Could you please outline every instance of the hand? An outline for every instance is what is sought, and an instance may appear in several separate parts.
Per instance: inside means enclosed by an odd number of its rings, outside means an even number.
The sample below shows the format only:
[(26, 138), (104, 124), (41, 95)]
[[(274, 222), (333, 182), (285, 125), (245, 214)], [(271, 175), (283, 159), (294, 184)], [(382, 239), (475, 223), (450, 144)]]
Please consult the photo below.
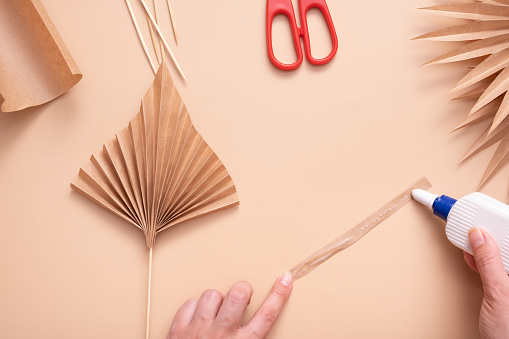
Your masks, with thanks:
[(496, 242), (487, 231), (476, 228), (472, 228), (469, 233), (469, 238), (474, 256), (464, 252), (464, 258), (467, 264), (476, 272), (480, 274), (483, 283), (484, 295), (480, 312), (479, 326), (482, 339), (498, 339), (509, 338), (509, 278), (503, 266), (501, 256)]
[(289, 296), (293, 286), (291, 273), (287, 272), (277, 280), (268, 296), (247, 324), (242, 328), (240, 322), (243, 314), (250, 301), (253, 291), (251, 285), (246, 282), (238, 282), (233, 285), (226, 296), (215, 290), (206, 290), (198, 300), (188, 300), (176, 313), (173, 323), (166, 339), (210, 339), (214, 338), (229, 339), (258, 339), (265, 338), (272, 328)]

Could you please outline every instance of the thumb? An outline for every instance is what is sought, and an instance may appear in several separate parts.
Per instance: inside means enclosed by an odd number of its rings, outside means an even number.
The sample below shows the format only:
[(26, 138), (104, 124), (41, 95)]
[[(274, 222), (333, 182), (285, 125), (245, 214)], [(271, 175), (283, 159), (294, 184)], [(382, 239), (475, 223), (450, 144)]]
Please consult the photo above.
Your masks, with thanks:
[(498, 246), (492, 236), (485, 230), (477, 228), (472, 228), (469, 232), (469, 238), (476, 264), (482, 280), (486, 297), (496, 299), (502, 291), (500, 289), (506, 286), (507, 274), (504, 268)]

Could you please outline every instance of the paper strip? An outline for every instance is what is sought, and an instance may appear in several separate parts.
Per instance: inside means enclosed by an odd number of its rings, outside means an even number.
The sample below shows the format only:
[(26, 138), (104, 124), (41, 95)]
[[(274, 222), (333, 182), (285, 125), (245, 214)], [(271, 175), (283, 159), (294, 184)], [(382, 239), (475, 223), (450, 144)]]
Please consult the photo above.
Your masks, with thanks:
[(289, 270), (293, 276), (294, 281), (303, 277), (311, 272), (323, 263), (338, 253), (351, 246), (373, 229), (411, 201), (411, 191), (414, 189), (429, 189), (431, 185), (427, 178), (423, 177), (399, 195), (363, 221), (355, 226), (343, 235), (337, 238), (304, 260)]

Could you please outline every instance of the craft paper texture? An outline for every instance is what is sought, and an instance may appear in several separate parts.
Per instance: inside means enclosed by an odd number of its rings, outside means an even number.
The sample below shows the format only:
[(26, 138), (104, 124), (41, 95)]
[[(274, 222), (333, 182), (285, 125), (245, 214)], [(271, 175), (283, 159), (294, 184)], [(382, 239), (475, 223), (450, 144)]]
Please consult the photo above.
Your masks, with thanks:
[(468, 100), (475, 99), (475, 103), (471, 109), (466, 120), (456, 127), (454, 131), (490, 119), (491, 124), (484, 133), (465, 154), (462, 161), (495, 143), (500, 142), (496, 152), (492, 158), (479, 185), (484, 185), (488, 179), (509, 161), (509, 97), (508, 93), (509, 85), (509, 23), (509, 1), (503, 0), (483, 0), (476, 3), (467, 3), (445, 4), (423, 8), (447, 16), (463, 19), (474, 20), (469, 23), (442, 29), (422, 35), (416, 38), (443, 41), (466, 41), (464, 45), (453, 50), (426, 63), (431, 64), (454, 62), (480, 58), (476, 65), (454, 87), (450, 92), (457, 93), (473, 86), (466, 94), (460, 95), (456, 99)]
[(40, 0), (20, 0), (12, 1), (6, 0), (0, 2), (0, 109), (4, 112), (18, 111), (31, 106), (37, 106), (52, 100), (66, 92), (80, 80), (82, 76), (76, 64), (43, 6)]
[(139, 114), (130, 122), (128, 127), (120, 131), (113, 140), (105, 144), (100, 152), (94, 154), (88, 163), (80, 169), (79, 175), (71, 185), (73, 189), (144, 231), (148, 248), (154, 247), (156, 234), (178, 223), (229, 207), (237, 205), (238, 201), (235, 185), (223, 164), (193, 126), (186, 108), (173, 83), (166, 65), (163, 61), (152, 85), (143, 99)]
[[(254, 291), (245, 320), (259, 307), (279, 275), (374, 212), (423, 174), (433, 183), (432, 193), (461, 197), (476, 190), (496, 145), (458, 165), (463, 155), (487, 127), (488, 120), (470, 127), (468, 133), (448, 132), (463, 121), (474, 102), (452, 101), (442, 97), (469, 71), (464, 64), (451, 63), (424, 67), (418, 66), (452, 48), (447, 42), (409, 41), (412, 37), (451, 25), (451, 19), (416, 9), (439, 3), (435, 0), (353, 1), (327, 1), (338, 32), (340, 47), (333, 63), (317, 68), (305, 62), (294, 74), (279, 71), (267, 60), (264, 28), (265, 1), (235, 1), (225, 2), (172, 0), (180, 41), (177, 48), (163, 1), (159, 0), (162, 29), (190, 81), (185, 85), (167, 57), (168, 68), (196, 128), (224, 164), (236, 184), (241, 206), (184, 222), (159, 233), (154, 247), (150, 338), (166, 338), (170, 324), (179, 307), (189, 299), (198, 299), (204, 290), (212, 288), (225, 293), (235, 281), (246, 280)], [(154, 79), (123, 0), (107, 2), (42, 0), (85, 76), (78, 86), (50, 104), (33, 108), (25, 114), (0, 114), (0, 209), (3, 221), (0, 230), (0, 266), (2, 274), (0, 293), (0, 338), (77, 339), (144, 339), (146, 326), (147, 250), (143, 231), (68, 188), (92, 153), (97, 152), (139, 112), (141, 100)], [(444, 231), (444, 223), (418, 203), (410, 203), (348, 248), (296, 283), (291, 296), (268, 339), (335, 339), (479, 339), (478, 320), (483, 293), (480, 277), (465, 264), (462, 251), (449, 243)], [(275, 23), (276, 54), (289, 63), (295, 52), (285, 17)], [(481, 191), (501, 201), (508, 201), (509, 167), (504, 167)], [(313, 52), (320, 56), (330, 52), (330, 39), (325, 28), (311, 33)], [(140, 3), (132, 1), (145, 37), (150, 40), (150, 32)], [(309, 12), (310, 28), (322, 28), (321, 13)]]

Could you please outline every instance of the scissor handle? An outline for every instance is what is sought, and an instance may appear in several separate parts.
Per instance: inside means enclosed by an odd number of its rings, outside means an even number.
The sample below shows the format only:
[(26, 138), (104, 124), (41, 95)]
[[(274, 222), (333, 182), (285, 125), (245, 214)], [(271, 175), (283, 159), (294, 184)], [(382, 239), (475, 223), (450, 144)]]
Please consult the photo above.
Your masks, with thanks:
[[(299, 10), (300, 14), (300, 18), (302, 27), (302, 32), (304, 43), (306, 58), (313, 64), (318, 65), (322, 65), (329, 62), (335, 55), (338, 49), (338, 40), (330, 12), (327, 5), (325, 0), (300, 0)], [(321, 59), (317, 59), (312, 56), (311, 51), (311, 47), (308, 27), (306, 14), (311, 8), (316, 8), (321, 11), (326, 21), (331, 36), (332, 44), (332, 49), (329, 55)]]
[[(267, 0), (266, 22), (268, 54), (271, 61), (275, 66), (283, 70), (292, 70), (297, 68), (303, 62), (303, 55), (300, 40), (300, 31), (297, 25), (293, 6), (291, 0)], [(287, 16), (289, 20), (294, 44), (297, 55), (297, 61), (290, 64), (281, 63), (274, 55), (272, 39), (272, 26), (274, 18), (277, 14), (282, 14)]]

